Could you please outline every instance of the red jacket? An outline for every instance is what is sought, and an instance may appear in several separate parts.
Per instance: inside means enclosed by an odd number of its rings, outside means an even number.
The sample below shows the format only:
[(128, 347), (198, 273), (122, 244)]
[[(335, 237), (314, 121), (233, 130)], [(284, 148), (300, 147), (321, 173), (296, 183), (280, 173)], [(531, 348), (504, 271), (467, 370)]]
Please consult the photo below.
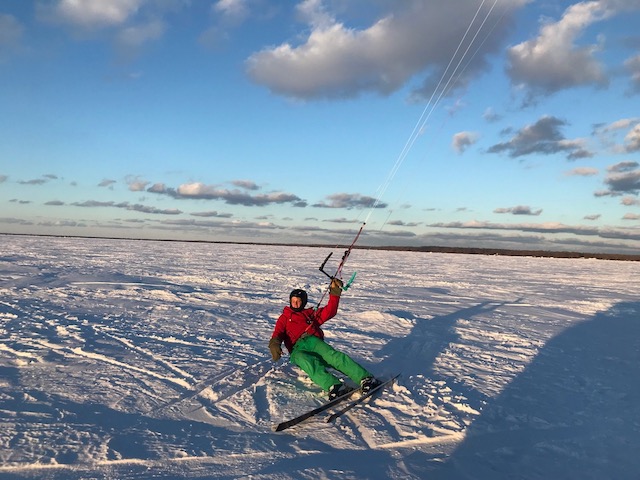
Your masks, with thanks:
[(290, 306), (284, 307), (283, 312), (276, 322), (272, 337), (283, 341), (288, 351), (291, 352), (295, 344), (305, 332), (323, 339), (324, 334), (319, 326), (335, 316), (337, 312), (340, 296), (330, 295), (327, 305), (320, 308), (316, 311), (312, 308), (308, 308), (296, 313)]

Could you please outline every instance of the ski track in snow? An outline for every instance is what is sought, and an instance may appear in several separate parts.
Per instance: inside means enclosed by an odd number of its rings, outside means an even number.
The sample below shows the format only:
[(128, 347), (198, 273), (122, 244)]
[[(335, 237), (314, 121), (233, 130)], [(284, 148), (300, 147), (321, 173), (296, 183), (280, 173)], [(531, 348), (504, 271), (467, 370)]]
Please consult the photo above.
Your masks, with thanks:
[(370, 479), (497, 479), (528, 478), (640, 479), (640, 332), (639, 263), (628, 262), (371, 251), (354, 250), (344, 271), (359, 271), (355, 284), (343, 297), (338, 315), (324, 326), (328, 343), (348, 353), (383, 378), (403, 372), (393, 387), (328, 424), (324, 414), (282, 433), (273, 433), (270, 426), (322, 403), (326, 395), (285, 359), (273, 364), (266, 348), (273, 326), (293, 287), (306, 288), (315, 306), (327, 285), (318, 267), (328, 252), (316, 248), (0, 236), (0, 479), (283, 478)]

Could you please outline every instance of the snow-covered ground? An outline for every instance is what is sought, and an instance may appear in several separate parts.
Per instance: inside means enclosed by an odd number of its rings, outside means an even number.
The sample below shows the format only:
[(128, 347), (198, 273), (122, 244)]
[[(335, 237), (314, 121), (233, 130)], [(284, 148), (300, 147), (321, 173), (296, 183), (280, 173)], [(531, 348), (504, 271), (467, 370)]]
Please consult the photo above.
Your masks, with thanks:
[[(368, 405), (357, 407), (331, 425), (322, 416), (281, 433), (272, 432), (271, 425), (321, 403), (326, 396), (285, 360), (273, 365), (266, 346), (274, 324), (293, 287), (307, 288), (314, 305), (320, 300), (328, 279), (317, 269), (328, 253), (326, 249), (159, 242), (0, 236), (0, 479), (42, 479), (243, 478), (262, 479), (640, 479), (640, 262), (505, 257), (354, 250), (344, 271), (359, 273), (353, 286), (343, 296), (338, 316), (325, 325), (328, 342), (348, 353), (383, 378), (402, 371), (398, 384)], [(337, 250), (327, 268), (334, 270), (343, 250)]]

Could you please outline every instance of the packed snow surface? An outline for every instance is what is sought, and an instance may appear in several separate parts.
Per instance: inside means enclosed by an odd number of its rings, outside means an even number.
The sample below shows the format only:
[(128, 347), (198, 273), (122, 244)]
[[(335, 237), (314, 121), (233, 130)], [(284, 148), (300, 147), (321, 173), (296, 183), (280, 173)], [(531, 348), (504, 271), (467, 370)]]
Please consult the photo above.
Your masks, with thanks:
[[(321, 248), (0, 236), (0, 479), (124, 479), (168, 478), (337, 479), (640, 479), (640, 263), (634, 262), (353, 250), (345, 269), (345, 277), (357, 270), (356, 282), (343, 294), (338, 315), (325, 325), (326, 340), (383, 378), (402, 373), (394, 387), (329, 424), (322, 415), (281, 433), (272, 432), (272, 425), (321, 404), (327, 396), (284, 358), (274, 365), (266, 348), (274, 325), (293, 288), (307, 289), (313, 306), (321, 301), (329, 280), (317, 269), (329, 252)], [(335, 269), (343, 251), (338, 248), (326, 268)]]

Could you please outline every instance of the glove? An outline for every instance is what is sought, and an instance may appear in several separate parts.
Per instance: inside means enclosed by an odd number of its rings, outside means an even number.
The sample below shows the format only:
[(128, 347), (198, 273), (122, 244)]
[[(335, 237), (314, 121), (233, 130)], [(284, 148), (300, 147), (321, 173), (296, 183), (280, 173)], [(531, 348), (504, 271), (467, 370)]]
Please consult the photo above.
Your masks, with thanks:
[(342, 292), (342, 288), (343, 284), (342, 280), (341, 280), (337, 278), (333, 278), (330, 287), (330, 293), (331, 295), (340, 296)]
[(274, 362), (279, 360), (282, 356), (281, 341), (279, 338), (275, 337), (270, 339), (269, 344), (269, 348)]

